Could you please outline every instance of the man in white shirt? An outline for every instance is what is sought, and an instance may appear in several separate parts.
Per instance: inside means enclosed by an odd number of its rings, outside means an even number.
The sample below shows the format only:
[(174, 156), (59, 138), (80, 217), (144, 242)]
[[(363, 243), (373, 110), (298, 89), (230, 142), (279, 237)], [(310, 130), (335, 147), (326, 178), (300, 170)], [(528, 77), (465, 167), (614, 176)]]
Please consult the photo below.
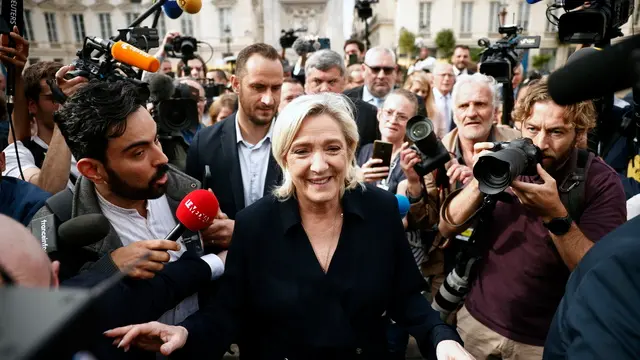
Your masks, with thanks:
[(471, 62), (470, 49), (467, 45), (456, 45), (452, 56), (451, 61), (453, 65), (453, 70), (456, 76), (456, 77), (462, 74), (472, 75), (474, 72), (468, 68)]
[[(129, 277), (145, 279), (153, 277), (155, 273), (163, 269), (165, 263), (177, 260), (186, 250), (203, 251), (198, 234), (185, 232), (179, 241), (162, 240), (177, 224), (174, 214), (179, 204), (186, 195), (200, 186), (196, 180), (170, 167), (158, 140), (156, 122), (138, 100), (138, 87), (128, 81), (90, 83), (69, 98), (61, 110), (58, 125), (71, 151), (78, 160), (78, 170), (82, 175), (77, 181), (72, 195), (68, 192), (62, 192), (52, 198), (70, 204), (71, 213), (66, 215), (67, 219), (91, 213), (101, 213), (109, 220), (112, 228), (107, 236), (84, 248), (88, 254), (75, 258), (76, 264), (68, 264), (65, 273), (70, 276), (75, 276), (73, 266), (81, 271), (90, 270), (111, 274), (137, 263)], [(162, 317), (161, 321), (171, 324), (179, 322), (198, 309), (197, 296), (192, 296)], [(225, 256), (225, 252), (210, 258), (219, 276), (224, 267), (222, 260)], [(54, 209), (45, 206), (36, 214), (36, 218), (52, 213)], [(141, 257), (148, 254), (147, 260), (139, 261)], [(55, 214), (63, 219), (66, 214)]]
[(453, 105), (451, 96), (451, 92), (455, 83), (455, 74), (452, 65), (447, 63), (437, 63), (434, 69), (433, 75), (434, 81), (434, 85), (432, 89), (434, 95), (435, 103), (439, 113), (443, 115), (445, 128), (449, 131), (456, 127), (452, 117)]

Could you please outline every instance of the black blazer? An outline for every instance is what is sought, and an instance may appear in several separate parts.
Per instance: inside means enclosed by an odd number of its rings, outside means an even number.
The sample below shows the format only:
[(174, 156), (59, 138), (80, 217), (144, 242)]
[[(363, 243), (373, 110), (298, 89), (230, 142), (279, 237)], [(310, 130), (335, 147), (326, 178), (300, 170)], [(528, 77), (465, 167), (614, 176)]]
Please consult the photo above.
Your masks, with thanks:
[(441, 321), (439, 315), (420, 293), (427, 286), (416, 265), (405, 236), (395, 196), (374, 186), (346, 191), (342, 201), (344, 221), (338, 245), (327, 274), (322, 271), (302, 226), (297, 202), (294, 198), (281, 202), (268, 195), (238, 214), (232, 241), (218, 295), (210, 305), (189, 317), (181, 325), (190, 331), (185, 347), (175, 354), (180, 358), (199, 358), (220, 359), (237, 335), (242, 359), (272, 360), (286, 358), (290, 360), (337, 359), (387, 359), (386, 327), (388, 323), (385, 313), (406, 328), (417, 340), (424, 352), (433, 352), (433, 345), (445, 339), (460, 340), (456, 332)]
[(355, 100), (351, 99), (354, 103), (355, 107), (355, 119), (358, 129), (360, 139), (359, 141), (358, 148), (371, 143), (380, 138), (380, 135), (378, 127), (377, 113), (378, 109), (375, 106), (358, 99)]
[[(363, 89), (364, 85), (347, 90), (342, 93), (354, 101), (358, 100), (362, 101), (363, 95)], [(416, 98), (418, 102), (418, 115), (427, 116), (426, 110), (426, 106), (423, 98), (416, 95)], [(373, 106), (373, 105), (366, 103), (367, 104)]]
[[(235, 125), (236, 112), (222, 121), (201, 130), (196, 134), (189, 149), (186, 167), (186, 173), (201, 181), (205, 165), (209, 165), (213, 177), (212, 182), (209, 186), (217, 197), (222, 211), (228, 215), (230, 219), (235, 219), (236, 213), (244, 208), (244, 194), (242, 177), (238, 155)], [(268, 168), (265, 182), (264, 195), (268, 194), (274, 186), (278, 185), (282, 179), (282, 173), (274, 158), (270, 154)]]
[[(88, 321), (91, 327), (84, 329), (89, 336), (89, 344), (81, 344), (85, 349), (89, 350), (100, 359), (155, 359), (155, 355), (132, 349), (132, 351), (126, 353), (111, 344), (114, 339), (109, 339), (102, 335), (104, 331), (120, 326), (157, 320), (163, 314), (177, 305), (185, 298), (195, 293), (206, 286), (212, 285), (210, 267), (194, 253), (186, 251), (179, 260), (168, 264), (150, 280), (138, 280), (126, 278), (117, 283), (96, 299), (92, 309), (92, 321)], [(107, 279), (109, 275), (102, 272), (89, 270), (63, 282), (62, 287), (92, 288)]]
[[(398, 159), (396, 165), (393, 169), (389, 178), (388, 191), (394, 194), (397, 192), (398, 185), (401, 181), (407, 179), (401, 167), (399, 162), (399, 158), (400, 154), (396, 156)], [(359, 152), (356, 160), (358, 165), (361, 166), (365, 163), (372, 158), (373, 152), (373, 144), (369, 144), (362, 147)], [(394, 159), (392, 159), (393, 164)]]

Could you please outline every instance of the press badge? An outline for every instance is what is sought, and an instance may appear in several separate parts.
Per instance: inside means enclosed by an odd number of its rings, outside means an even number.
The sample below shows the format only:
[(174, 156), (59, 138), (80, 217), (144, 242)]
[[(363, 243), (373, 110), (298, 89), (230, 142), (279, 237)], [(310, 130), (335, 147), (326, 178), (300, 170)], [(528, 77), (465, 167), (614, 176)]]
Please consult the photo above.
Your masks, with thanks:
[(385, 191), (389, 191), (389, 186), (388, 186), (386, 181), (384, 179), (377, 184), (377, 188), (378, 187), (385, 190)]
[(468, 241), (471, 236), (471, 235), (473, 232), (473, 228), (468, 228), (468, 229), (464, 231), (455, 237), (458, 240), (464, 241)]

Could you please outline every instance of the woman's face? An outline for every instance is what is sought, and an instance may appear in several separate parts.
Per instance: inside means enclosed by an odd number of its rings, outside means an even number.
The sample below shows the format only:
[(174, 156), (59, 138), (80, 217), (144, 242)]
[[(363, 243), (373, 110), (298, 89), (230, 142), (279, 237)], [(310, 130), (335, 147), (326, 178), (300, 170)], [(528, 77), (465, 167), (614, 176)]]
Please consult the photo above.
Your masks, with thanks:
[(426, 86), (423, 86), (423, 84), (417, 81), (414, 81), (410, 89), (411, 92), (424, 99), (426, 99), (427, 95), (428, 95), (427, 88)]
[(286, 164), (296, 190), (296, 195), (302, 206), (308, 204), (321, 205), (339, 199), (341, 187), (345, 180), (348, 158), (348, 151), (345, 137), (337, 121), (327, 114), (322, 114), (306, 118), (303, 122), (290, 149), (286, 155)]
[(232, 109), (228, 107), (222, 107), (217, 117), (216, 122), (222, 121), (224, 119), (229, 116), (233, 113), (233, 109)]

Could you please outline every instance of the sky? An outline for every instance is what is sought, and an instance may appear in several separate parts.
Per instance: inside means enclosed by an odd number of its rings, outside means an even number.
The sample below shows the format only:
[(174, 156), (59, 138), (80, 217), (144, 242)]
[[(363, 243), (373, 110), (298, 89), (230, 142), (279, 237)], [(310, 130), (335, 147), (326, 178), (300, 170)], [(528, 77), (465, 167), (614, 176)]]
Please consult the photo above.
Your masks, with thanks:
[(352, 23), (353, 11), (355, 4), (355, 0), (343, 0), (343, 28), (345, 40), (346, 39), (350, 38), (352, 29)]

